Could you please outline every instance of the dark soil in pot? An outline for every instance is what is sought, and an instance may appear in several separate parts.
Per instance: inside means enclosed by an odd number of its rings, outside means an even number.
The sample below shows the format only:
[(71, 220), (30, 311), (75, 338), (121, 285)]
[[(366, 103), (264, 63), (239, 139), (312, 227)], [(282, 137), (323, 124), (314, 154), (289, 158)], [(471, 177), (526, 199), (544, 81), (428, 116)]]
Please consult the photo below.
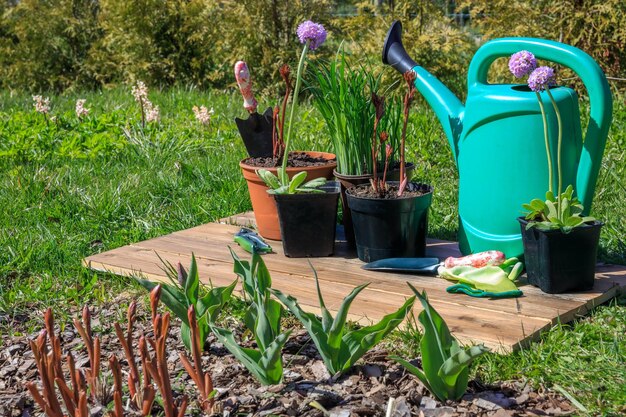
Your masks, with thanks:
[(346, 191), (349, 207), (351, 211), (359, 260), (366, 262), (393, 257), (416, 257), (425, 256), (426, 236), (428, 226), (428, 210), (432, 201), (433, 187), (425, 184), (409, 183), (403, 197), (397, 197), (398, 182), (390, 182), (389, 190), (381, 196), (372, 192), (370, 185), (363, 185), (352, 188)]
[[(309, 153), (303, 152), (290, 152), (287, 164), (288, 167), (300, 167), (321, 166), (326, 165), (330, 162), (337, 160), (335, 159), (327, 159), (321, 156), (314, 156)], [(252, 158), (244, 159), (243, 163), (252, 166), (260, 168), (270, 168), (279, 167), (281, 163), (280, 159), (271, 157), (260, 157)]]
[(278, 194), (274, 196), (277, 208), (284, 254), (289, 257), (317, 257), (332, 256), (334, 249), (337, 215), (337, 204), (339, 196), (339, 184), (335, 182), (330, 182), (320, 188), (325, 193)]
[[(340, 174), (335, 170), (333, 173), (336, 179), (340, 182), (341, 190), (342, 215), (343, 213), (342, 223), (344, 227), (346, 242), (349, 248), (355, 248), (356, 244), (351, 212), (347, 203), (346, 190), (353, 187), (364, 184), (369, 184), (371, 176), (370, 174), (354, 175)], [(399, 164), (395, 164), (394, 169), (388, 172), (388, 177), (390, 181), (397, 181), (399, 178)], [(406, 167), (407, 176), (410, 182), (416, 166), (412, 163), (408, 163)], [(378, 176), (382, 177), (382, 169), (381, 169)]]
[(526, 229), (528, 221), (521, 217), (517, 219), (520, 222), (524, 249), (525, 264), (529, 283), (538, 287), (546, 293), (560, 293), (591, 290), (594, 285), (596, 261), (602, 223), (598, 221), (575, 228), (569, 233), (565, 234), (560, 230), (541, 231), (535, 228)]

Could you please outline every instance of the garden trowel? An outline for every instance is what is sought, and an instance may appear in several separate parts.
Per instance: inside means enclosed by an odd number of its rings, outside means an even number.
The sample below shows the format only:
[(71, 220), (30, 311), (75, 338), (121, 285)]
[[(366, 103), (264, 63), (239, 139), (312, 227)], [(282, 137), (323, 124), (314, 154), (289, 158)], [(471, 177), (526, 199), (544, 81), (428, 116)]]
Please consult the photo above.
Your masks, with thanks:
[(442, 264), (438, 258), (387, 258), (368, 263), (362, 266), (363, 269), (368, 270), (386, 272), (408, 273), (432, 275), (437, 275), (437, 270)]
[(273, 153), (273, 143), (272, 139), (273, 127), (273, 111), (269, 106), (263, 115), (259, 114), (256, 109), (258, 105), (253, 93), (250, 75), (247, 65), (244, 61), (238, 61), (235, 65), (234, 70), (237, 83), (244, 99), (244, 107), (249, 113), (248, 119), (235, 118), (238, 129), (250, 157), (271, 157)]

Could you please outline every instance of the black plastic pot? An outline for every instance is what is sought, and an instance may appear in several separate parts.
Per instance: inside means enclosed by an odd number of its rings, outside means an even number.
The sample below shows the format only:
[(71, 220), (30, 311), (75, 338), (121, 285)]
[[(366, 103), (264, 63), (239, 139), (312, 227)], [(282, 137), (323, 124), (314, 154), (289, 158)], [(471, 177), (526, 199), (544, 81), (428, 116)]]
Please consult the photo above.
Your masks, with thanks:
[(405, 197), (394, 199), (364, 198), (356, 196), (350, 191), (360, 188), (356, 187), (347, 191), (347, 199), (352, 215), (358, 258), (365, 262), (394, 257), (420, 257), (425, 255), (426, 237), (428, 226), (428, 210), (432, 201), (433, 186), (414, 183), (408, 183), (407, 191), (418, 190), (426, 191), (423, 195), (416, 197)]
[[(355, 175), (339, 174), (336, 169), (333, 174), (339, 182), (341, 186), (341, 195), (340, 195), (342, 206), (342, 223), (344, 227), (344, 232), (347, 244), (349, 248), (355, 248), (356, 246), (354, 231), (351, 212), (347, 202), (346, 190), (355, 186), (369, 183), (372, 176), (370, 174), (360, 175)], [(391, 181), (399, 181), (399, 169), (396, 169), (388, 172), (387, 178)], [(416, 166), (412, 163), (407, 163), (406, 170), (408, 179), (411, 180)], [(378, 176), (381, 177), (383, 173), (379, 173)]]
[(340, 191), (338, 182), (330, 182), (319, 188), (325, 191), (324, 193), (307, 193), (274, 195), (277, 208), (284, 254), (289, 257), (317, 257), (332, 256), (334, 249), (337, 215), (337, 204)]
[(521, 217), (517, 219), (521, 226), (525, 263), (529, 283), (538, 287), (546, 293), (559, 293), (590, 290), (594, 284), (596, 261), (602, 223), (598, 221), (572, 229), (567, 235), (559, 230), (542, 231), (535, 228), (526, 229), (528, 221)]
[(340, 174), (335, 170), (333, 173), (335, 177), (340, 183), (340, 194), (342, 206), (342, 223), (344, 227), (344, 233), (348, 247), (353, 248), (355, 247), (355, 239), (351, 211), (349, 208), (347, 203), (346, 190), (355, 186), (369, 183), (371, 175), (367, 174), (363, 175), (348, 175)]

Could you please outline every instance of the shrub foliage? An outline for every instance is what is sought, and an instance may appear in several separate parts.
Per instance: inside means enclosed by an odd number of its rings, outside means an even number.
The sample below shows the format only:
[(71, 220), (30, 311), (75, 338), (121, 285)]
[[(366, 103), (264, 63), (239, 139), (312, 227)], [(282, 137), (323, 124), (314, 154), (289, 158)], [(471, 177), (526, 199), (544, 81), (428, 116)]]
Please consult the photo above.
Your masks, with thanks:
[(459, 11), (471, 13), (471, 26), (461, 27), (449, 15), (451, 2), (397, 0), (388, 2), (360, 0), (23, 0), (2, 0), (0, 4), (0, 88), (23, 89), (34, 91), (94, 88), (132, 82), (141, 79), (152, 86), (180, 84), (220, 88), (232, 84), (232, 64), (239, 59), (247, 60), (260, 87), (276, 86), (280, 79), (278, 69), (281, 63), (294, 62), (298, 51), (295, 29), (302, 20), (311, 19), (325, 24), (330, 31), (335, 48), (325, 48), (313, 55), (330, 54), (344, 39), (356, 57), (378, 64), (383, 39), (392, 19), (403, 20), (405, 45), (411, 56), (458, 92), (464, 92), (464, 80), (469, 60), (481, 41), (500, 36), (531, 36), (559, 40), (576, 46), (591, 54), (611, 76), (624, 78), (626, 64), (626, 26), (621, 24), (626, 16), (626, 3), (620, 0), (509, 1), (467, 0), (456, 2)]
[(597, 61), (608, 76), (619, 78), (626, 78), (626, 27), (623, 23), (626, 18), (626, 3), (622, 0), (564, 0), (560, 1), (540, 0), (531, 2), (523, 0), (465, 0), (461, 5), (469, 9), (472, 21), (477, 30), (484, 35), (484, 40), (507, 36), (523, 36), (544, 38), (562, 42), (580, 48), (592, 56)]

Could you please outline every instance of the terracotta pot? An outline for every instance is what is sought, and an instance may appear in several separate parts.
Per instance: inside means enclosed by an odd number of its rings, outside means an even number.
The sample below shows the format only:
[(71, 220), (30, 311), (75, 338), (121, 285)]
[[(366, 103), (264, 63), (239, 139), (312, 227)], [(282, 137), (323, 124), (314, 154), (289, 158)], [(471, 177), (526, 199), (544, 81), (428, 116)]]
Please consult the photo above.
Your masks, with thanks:
[[(258, 231), (261, 236), (267, 239), (274, 240), (281, 240), (280, 228), (278, 218), (275, 200), (271, 195), (267, 193), (268, 188), (262, 180), (256, 175), (255, 171), (262, 168), (252, 166), (244, 163), (244, 159), (239, 164), (246, 180)], [(323, 177), (329, 179), (333, 179), (333, 171), (336, 167), (336, 161), (329, 161), (335, 158), (334, 154), (323, 152), (305, 152), (313, 157), (322, 157), (329, 160), (328, 164), (319, 166), (303, 167), (287, 167), (287, 173), (290, 178), (297, 173), (303, 171), (307, 171), (307, 176), (306, 181)], [(275, 174), (278, 168), (264, 168)]]
[[(341, 192), (340, 197), (342, 205), (342, 223), (344, 227), (344, 233), (347, 245), (351, 248), (355, 248), (356, 246), (354, 230), (351, 211), (347, 203), (346, 190), (355, 186), (370, 183), (371, 174), (357, 175), (339, 174), (336, 170), (332, 172), (341, 185)], [(387, 176), (389, 181), (398, 181), (400, 173), (399, 169), (389, 170)], [(415, 164), (409, 162), (406, 166), (406, 170), (409, 181), (412, 179), (415, 168)], [(382, 173), (378, 172), (378, 177), (382, 177)]]

